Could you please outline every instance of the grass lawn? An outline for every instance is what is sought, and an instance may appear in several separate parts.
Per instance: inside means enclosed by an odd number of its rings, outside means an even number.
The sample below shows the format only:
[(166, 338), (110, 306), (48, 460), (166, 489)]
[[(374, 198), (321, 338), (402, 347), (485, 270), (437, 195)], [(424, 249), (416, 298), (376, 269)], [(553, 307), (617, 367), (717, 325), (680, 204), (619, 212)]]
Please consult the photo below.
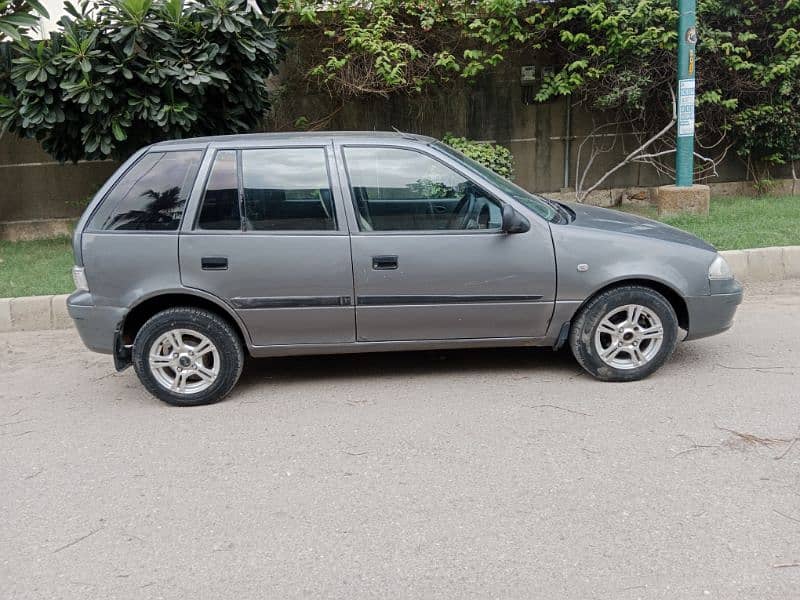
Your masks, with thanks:
[[(800, 245), (800, 197), (772, 198), (746, 198), (713, 198), (709, 218), (689, 215), (664, 218), (664, 222), (692, 233), (708, 241), (721, 250), (788, 245)], [(70, 272), (73, 262), (70, 239), (65, 238), (26, 242), (12, 242), (0, 241), (0, 297), (8, 297), (68, 293), (74, 290)], [(655, 208), (651, 207), (625, 206), (618, 209), (658, 220)]]
[(0, 297), (10, 297), (70, 293), (74, 288), (71, 273), (73, 259), (70, 239), (65, 237), (55, 239), (19, 242), (0, 241)]
[(800, 245), (800, 197), (769, 197), (759, 198), (740, 197), (736, 198), (712, 198), (709, 217), (687, 215), (659, 218), (654, 207), (624, 206), (617, 209), (662, 221), (673, 226), (687, 231), (709, 242), (721, 250), (793, 245)]

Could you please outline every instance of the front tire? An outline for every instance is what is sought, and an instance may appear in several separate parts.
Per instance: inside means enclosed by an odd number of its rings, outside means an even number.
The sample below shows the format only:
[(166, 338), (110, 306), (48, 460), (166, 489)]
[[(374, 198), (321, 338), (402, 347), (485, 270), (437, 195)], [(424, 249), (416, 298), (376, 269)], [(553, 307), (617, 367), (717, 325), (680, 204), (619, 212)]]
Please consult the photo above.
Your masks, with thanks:
[(177, 406), (194, 406), (219, 402), (232, 390), (240, 376), (244, 361), (244, 351), (237, 332), (220, 316), (210, 311), (189, 307), (178, 307), (157, 313), (144, 324), (135, 337), (132, 356), (134, 369), (142, 384), (152, 395), (169, 404)]
[(649, 287), (628, 285), (614, 288), (600, 294), (594, 298), (581, 310), (570, 331), (570, 344), (573, 354), (580, 365), (594, 377), (607, 381), (636, 381), (649, 376), (662, 366), (674, 351), (678, 338), (678, 320), (674, 309), (664, 296)]

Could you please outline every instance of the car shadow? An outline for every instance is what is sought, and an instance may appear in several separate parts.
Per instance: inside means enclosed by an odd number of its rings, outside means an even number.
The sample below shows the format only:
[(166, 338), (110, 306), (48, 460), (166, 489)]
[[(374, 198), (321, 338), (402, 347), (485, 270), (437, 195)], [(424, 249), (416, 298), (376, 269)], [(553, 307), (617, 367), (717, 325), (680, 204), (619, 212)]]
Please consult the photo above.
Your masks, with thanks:
[(248, 359), (239, 384), (240, 388), (258, 384), (267, 379), (274, 383), (280, 383), (361, 378), (379, 378), (383, 376), (415, 376), (435, 374), (445, 376), (483, 372), (492, 372), (496, 373), (525, 370), (533, 373), (547, 371), (552, 374), (566, 377), (579, 375), (583, 373), (568, 350), (553, 351), (539, 348), (491, 348), (485, 349), (444, 350), (388, 352)]

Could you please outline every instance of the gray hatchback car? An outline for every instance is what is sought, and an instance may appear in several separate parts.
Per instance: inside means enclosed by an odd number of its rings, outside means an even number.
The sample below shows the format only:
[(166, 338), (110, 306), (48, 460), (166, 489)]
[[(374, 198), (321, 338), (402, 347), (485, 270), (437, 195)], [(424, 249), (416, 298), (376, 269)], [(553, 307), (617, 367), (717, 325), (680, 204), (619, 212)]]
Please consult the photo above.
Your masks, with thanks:
[(429, 349), (516, 346), (570, 347), (579, 364), (599, 380), (630, 381), (650, 375), (668, 359), (682, 334), (688, 341), (728, 330), (743, 294), (728, 265), (712, 246), (689, 234), (653, 221), (595, 207), (557, 202), (533, 195), (432, 138), (398, 133), (260, 134), (191, 139), (154, 144), (136, 153), (103, 185), (79, 222), (74, 237), (76, 291), (68, 299), (68, 309), (85, 344), (94, 351), (112, 354), (118, 371), (132, 364), (145, 387), (161, 400), (178, 406), (217, 402), (232, 390), (240, 375), (246, 351), (253, 357)]

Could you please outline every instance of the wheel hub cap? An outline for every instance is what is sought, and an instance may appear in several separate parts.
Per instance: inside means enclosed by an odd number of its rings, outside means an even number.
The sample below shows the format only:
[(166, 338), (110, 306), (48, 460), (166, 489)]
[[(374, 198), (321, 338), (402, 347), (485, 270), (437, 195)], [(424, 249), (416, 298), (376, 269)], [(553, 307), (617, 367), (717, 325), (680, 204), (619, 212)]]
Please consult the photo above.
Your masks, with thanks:
[(173, 329), (161, 335), (151, 347), (148, 360), (149, 367), (156, 381), (163, 387), (174, 393), (183, 394), (194, 394), (208, 389), (216, 380), (219, 375), (220, 363), (219, 352), (211, 340), (199, 332), (188, 329)]
[(603, 318), (597, 327), (594, 338), (595, 350), (604, 363), (617, 369), (627, 370), (638, 368), (648, 363), (658, 354), (663, 342), (663, 325), (658, 316), (650, 309), (641, 305), (625, 305), (611, 310)]

